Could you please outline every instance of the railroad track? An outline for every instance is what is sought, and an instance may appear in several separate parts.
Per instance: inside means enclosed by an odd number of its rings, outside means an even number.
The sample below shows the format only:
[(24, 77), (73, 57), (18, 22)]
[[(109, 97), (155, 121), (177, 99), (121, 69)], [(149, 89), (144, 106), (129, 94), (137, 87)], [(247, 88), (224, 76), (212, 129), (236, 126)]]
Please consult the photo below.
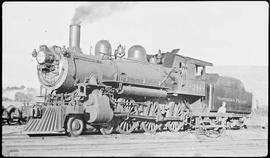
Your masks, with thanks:
[(262, 156), (267, 154), (268, 145), (267, 142), (267, 134), (266, 130), (240, 130), (236, 131), (226, 131), (224, 136), (217, 138), (198, 137), (193, 133), (184, 132), (176, 133), (169, 133), (163, 132), (153, 135), (142, 133), (136, 133), (128, 135), (113, 134), (104, 136), (104, 135), (95, 134), (83, 135), (79, 137), (56, 136), (28, 137), (27, 135), (15, 134), (7, 134), (2, 136), (3, 155), (10, 156), (88, 156), (136, 156), (140, 155), (147, 156)]

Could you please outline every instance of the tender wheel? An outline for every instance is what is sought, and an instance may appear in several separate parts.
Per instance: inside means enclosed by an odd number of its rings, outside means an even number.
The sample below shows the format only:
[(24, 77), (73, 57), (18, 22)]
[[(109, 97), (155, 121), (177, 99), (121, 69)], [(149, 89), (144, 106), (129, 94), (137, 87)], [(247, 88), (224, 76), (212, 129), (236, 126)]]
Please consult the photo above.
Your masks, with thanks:
[(105, 126), (107, 127), (102, 127), (100, 128), (100, 132), (104, 135), (108, 135), (112, 133), (114, 128), (113, 126)]
[(67, 123), (67, 131), (70, 136), (74, 136), (75, 137), (81, 135), (84, 129), (84, 123), (82, 119), (75, 117), (70, 117)]

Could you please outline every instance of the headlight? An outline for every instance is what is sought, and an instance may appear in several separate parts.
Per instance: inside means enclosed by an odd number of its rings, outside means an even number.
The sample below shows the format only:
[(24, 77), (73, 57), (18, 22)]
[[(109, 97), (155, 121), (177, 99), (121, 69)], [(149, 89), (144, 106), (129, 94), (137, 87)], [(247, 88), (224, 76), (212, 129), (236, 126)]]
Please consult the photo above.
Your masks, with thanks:
[(37, 62), (40, 64), (44, 63), (46, 59), (46, 55), (45, 52), (41, 51), (39, 52), (38, 53), (36, 57)]

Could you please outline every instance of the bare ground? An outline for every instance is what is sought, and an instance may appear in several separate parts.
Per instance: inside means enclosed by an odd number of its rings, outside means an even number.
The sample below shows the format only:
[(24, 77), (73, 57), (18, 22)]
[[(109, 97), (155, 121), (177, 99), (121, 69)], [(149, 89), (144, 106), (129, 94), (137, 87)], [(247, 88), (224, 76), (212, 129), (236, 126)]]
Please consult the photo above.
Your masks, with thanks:
[(234, 130), (226, 130), (221, 137), (215, 138), (209, 138), (202, 135), (197, 135), (193, 132), (180, 132), (176, 133), (166, 132), (159, 132), (155, 134), (139, 133), (135, 133), (128, 135), (113, 134), (105, 136), (97, 133), (90, 132), (84, 135), (74, 138), (75, 137), (59, 136), (49, 136), (31, 137), (21, 134), (20, 132), (24, 126), (2, 126), (2, 154), (5, 156), (247, 156), (251, 157), (256, 156), (266, 156), (268, 153), (268, 127), (263, 129), (259, 128), (249, 127), (248, 129)]

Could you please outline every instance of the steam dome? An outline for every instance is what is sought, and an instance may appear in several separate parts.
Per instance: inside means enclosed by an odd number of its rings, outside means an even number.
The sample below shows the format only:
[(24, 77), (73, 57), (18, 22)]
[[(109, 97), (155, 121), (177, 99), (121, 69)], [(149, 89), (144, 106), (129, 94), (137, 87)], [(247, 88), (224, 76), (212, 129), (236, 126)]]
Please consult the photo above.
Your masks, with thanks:
[(131, 59), (132, 59), (145, 62), (147, 61), (146, 52), (145, 48), (139, 45), (135, 45), (131, 47), (130, 47), (128, 51), (128, 58)]
[(95, 56), (100, 57), (102, 59), (108, 59), (112, 54), (112, 50), (111, 45), (108, 40), (101, 40), (97, 42), (95, 46)]

